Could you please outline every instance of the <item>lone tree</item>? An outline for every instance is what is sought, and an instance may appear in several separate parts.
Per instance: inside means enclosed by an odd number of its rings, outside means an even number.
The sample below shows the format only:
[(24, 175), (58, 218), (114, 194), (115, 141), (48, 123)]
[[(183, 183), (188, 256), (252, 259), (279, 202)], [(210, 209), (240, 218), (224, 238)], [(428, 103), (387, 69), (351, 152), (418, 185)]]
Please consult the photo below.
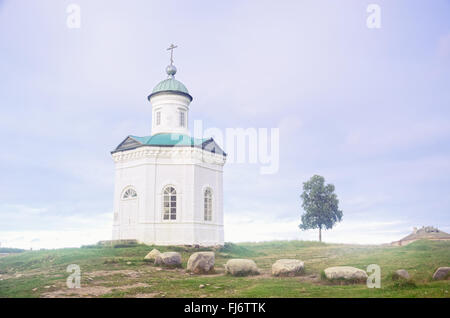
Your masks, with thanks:
[(303, 183), (303, 193), (300, 195), (303, 201), (302, 208), (306, 211), (301, 217), (301, 223), (298, 227), (303, 230), (319, 228), (319, 241), (322, 242), (322, 228), (330, 229), (338, 222), (342, 220), (343, 212), (338, 209), (338, 201), (337, 196), (334, 192), (335, 188), (333, 184), (329, 184), (325, 185), (325, 180), (323, 176), (315, 175), (308, 181)]

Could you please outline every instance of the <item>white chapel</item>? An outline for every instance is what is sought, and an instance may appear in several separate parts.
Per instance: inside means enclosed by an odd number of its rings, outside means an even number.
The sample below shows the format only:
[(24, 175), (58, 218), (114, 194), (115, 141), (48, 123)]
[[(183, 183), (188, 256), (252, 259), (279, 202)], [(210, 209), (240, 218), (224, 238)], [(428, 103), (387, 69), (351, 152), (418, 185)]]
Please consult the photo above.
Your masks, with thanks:
[(174, 78), (177, 70), (173, 63), (173, 49), (177, 46), (171, 45), (171, 64), (166, 68), (167, 78), (156, 85), (148, 98), (152, 108), (151, 136), (128, 136), (111, 152), (115, 165), (113, 240), (134, 239), (145, 244), (168, 245), (198, 245), (202, 246), (223, 245), (224, 240), (223, 227), (223, 167), (226, 161), (226, 155), (213, 139), (194, 138), (190, 136), (188, 124), (190, 103), (193, 99), (183, 83)]

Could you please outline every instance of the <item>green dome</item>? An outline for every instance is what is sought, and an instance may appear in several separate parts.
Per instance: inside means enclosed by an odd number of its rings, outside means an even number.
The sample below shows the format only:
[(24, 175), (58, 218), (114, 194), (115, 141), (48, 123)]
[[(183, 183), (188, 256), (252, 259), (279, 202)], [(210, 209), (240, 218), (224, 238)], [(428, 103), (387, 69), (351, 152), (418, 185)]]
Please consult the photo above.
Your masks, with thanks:
[(151, 96), (152, 96), (158, 93), (163, 92), (172, 92), (179, 93), (188, 97), (192, 100), (192, 98), (184, 84), (177, 80), (173, 77), (171, 77), (167, 79), (162, 81), (158, 84), (155, 87), (152, 92), (148, 97), (149, 100)]
[(160, 82), (158, 85), (156, 85), (152, 92), (153, 93), (164, 91), (179, 91), (184, 93), (189, 94), (187, 89), (184, 84), (174, 78), (170, 78)]

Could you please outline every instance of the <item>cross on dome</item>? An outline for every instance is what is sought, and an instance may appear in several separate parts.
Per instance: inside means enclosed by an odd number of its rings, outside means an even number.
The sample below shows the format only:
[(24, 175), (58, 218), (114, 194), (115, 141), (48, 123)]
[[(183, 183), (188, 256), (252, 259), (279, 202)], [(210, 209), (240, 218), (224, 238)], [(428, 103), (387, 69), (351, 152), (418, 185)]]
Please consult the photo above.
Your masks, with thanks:
[(173, 64), (173, 50), (179, 46), (172, 44), (167, 48), (168, 52), (170, 49), (171, 53), (170, 60), (170, 66), (169, 64), (166, 68), (166, 73), (168, 74), (169, 78), (173, 78), (177, 71), (176, 67)]
[(171, 62), (171, 66), (173, 63), (173, 50), (178, 47), (179, 46), (177, 46), (173, 44), (172, 44), (166, 49), (171, 51), (171, 56), (170, 60)]

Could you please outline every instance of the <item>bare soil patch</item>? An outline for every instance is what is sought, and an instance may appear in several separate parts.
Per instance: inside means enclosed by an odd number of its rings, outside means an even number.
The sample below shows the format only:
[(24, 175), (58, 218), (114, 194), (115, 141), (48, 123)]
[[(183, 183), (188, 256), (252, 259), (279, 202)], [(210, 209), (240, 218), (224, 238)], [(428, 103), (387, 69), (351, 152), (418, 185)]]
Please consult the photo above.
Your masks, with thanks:
[[(68, 287), (41, 294), (41, 298), (65, 298), (76, 297), (74, 298), (82, 297), (93, 298), (101, 296), (109, 293), (114, 290), (125, 290), (134, 288), (145, 287), (150, 287), (150, 285), (143, 283), (135, 283), (135, 284), (113, 287), (98, 286), (98, 285), (69, 289)], [(152, 294), (158, 294), (157, 292)]]

